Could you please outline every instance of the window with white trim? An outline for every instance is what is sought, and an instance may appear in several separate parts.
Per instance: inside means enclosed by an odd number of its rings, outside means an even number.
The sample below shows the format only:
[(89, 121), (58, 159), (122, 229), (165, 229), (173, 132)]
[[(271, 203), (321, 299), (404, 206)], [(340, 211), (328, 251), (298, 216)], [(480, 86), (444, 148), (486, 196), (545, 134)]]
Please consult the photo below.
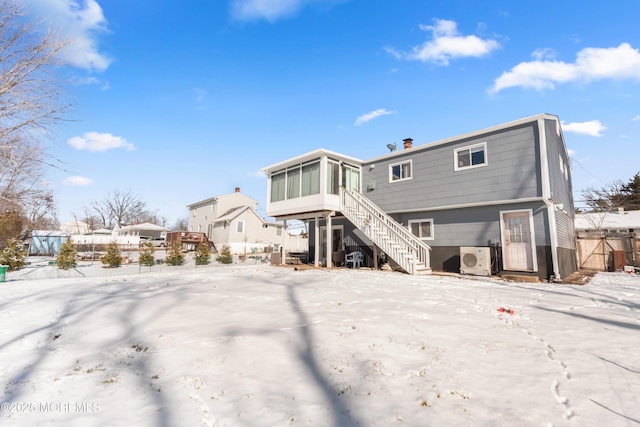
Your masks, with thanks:
[(278, 236), (282, 236), (282, 227), (277, 227), (276, 230), (276, 235)]
[(237, 221), (236, 232), (239, 233), (243, 233), (244, 231), (244, 220), (239, 220)]
[(455, 171), (478, 167), (485, 166), (487, 165), (487, 146), (486, 141), (482, 143), (457, 149), (454, 150), (454, 169)]
[(434, 225), (432, 219), (421, 219), (419, 220), (408, 220), (408, 227), (411, 233), (417, 237), (423, 240), (434, 240)]
[(272, 173), (270, 179), (270, 202), (276, 202), (286, 200), (317, 194), (320, 192), (320, 161), (314, 161), (310, 163), (295, 165), (287, 168), (287, 169)]
[(408, 180), (412, 178), (412, 160), (408, 160), (402, 162), (391, 164), (389, 166), (389, 182), (396, 182), (401, 181)]

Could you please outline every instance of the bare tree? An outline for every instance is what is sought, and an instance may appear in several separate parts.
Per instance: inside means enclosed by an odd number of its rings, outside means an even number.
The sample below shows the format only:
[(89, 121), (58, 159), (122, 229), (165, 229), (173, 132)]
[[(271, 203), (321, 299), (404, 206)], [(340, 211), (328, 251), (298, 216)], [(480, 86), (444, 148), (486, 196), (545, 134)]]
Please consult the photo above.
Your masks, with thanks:
[(25, 213), (28, 220), (28, 229), (34, 229), (45, 230), (56, 229), (60, 226), (57, 216), (57, 211), (54, 199), (51, 190), (43, 190), (38, 192), (34, 192), (28, 199), (24, 201)]
[(606, 212), (614, 210), (618, 208), (623, 208), (626, 210), (635, 210), (640, 209), (640, 171), (626, 183), (620, 180), (614, 182), (599, 188), (591, 187), (582, 191), (583, 202), (594, 212)]
[(85, 218), (93, 218), (98, 222), (101, 227), (112, 228), (116, 225), (120, 227), (134, 223), (151, 222), (160, 225), (164, 225), (167, 221), (165, 217), (160, 217), (154, 212), (147, 209), (147, 203), (129, 190), (115, 190), (107, 195), (104, 199), (91, 202), (90, 207), (85, 207)]
[(29, 21), (19, 0), (0, 0), (0, 213), (9, 211), (24, 213), (26, 204), (37, 204), (50, 197), (41, 198), (47, 192), (42, 182), (42, 171), (56, 163), (56, 159), (47, 154), (41, 141), (53, 125), (61, 121), (70, 106), (64, 102), (61, 88), (54, 73), (62, 51), (70, 42), (61, 40), (58, 32), (39, 33), (39, 22)]
[(188, 230), (188, 217), (181, 217), (180, 219), (179, 217), (171, 228), (175, 231), (184, 231)]

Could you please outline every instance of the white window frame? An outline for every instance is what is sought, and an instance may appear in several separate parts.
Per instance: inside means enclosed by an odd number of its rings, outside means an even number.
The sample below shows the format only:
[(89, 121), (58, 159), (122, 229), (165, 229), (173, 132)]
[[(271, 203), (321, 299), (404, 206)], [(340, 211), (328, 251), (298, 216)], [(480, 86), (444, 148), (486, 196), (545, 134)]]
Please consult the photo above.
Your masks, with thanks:
[(243, 220), (237, 220), (236, 225), (236, 233), (240, 234), (244, 234), (245, 230), (245, 221)]
[[(389, 165), (389, 183), (394, 183), (404, 181), (411, 180), (413, 176), (413, 170), (412, 159), (408, 159), (400, 162), (393, 163)], [(407, 177), (401, 177), (397, 179), (393, 179), (393, 167), (398, 166), (404, 165), (405, 164), (409, 164), (409, 176)], [(401, 170), (402, 172), (402, 167)]]
[(409, 220), (407, 224), (407, 228), (412, 235), (411, 228), (412, 224), (416, 223), (420, 223), (429, 222), (430, 226), (430, 237), (428, 237), (414, 236), (422, 240), (434, 240), (434, 230), (435, 232), (434, 222), (432, 218), (423, 218), (425, 219), (421, 219)]
[(282, 236), (283, 232), (283, 227), (276, 227), (276, 236)]
[[(484, 167), (488, 165), (488, 159), (487, 142), (480, 143), (459, 148), (454, 150), (454, 154), (453, 158), (454, 164), (454, 171), (466, 170), (480, 167)], [(484, 162), (477, 164), (472, 164), (471, 150), (478, 147), (482, 147), (484, 154)], [(458, 166), (458, 154), (465, 151), (469, 151), (469, 156), (470, 164), (467, 166)]]

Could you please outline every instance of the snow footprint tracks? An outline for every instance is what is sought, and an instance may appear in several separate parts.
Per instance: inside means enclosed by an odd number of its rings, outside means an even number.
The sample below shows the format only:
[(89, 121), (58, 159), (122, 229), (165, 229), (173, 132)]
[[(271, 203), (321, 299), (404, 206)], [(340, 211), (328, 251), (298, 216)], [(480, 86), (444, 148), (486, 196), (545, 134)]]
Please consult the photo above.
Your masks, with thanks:
[[(506, 324), (515, 328), (521, 331), (533, 339), (544, 346), (544, 353), (547, 359), (561, 368), (562, 372), (562, 378), (559, 380), (553, 380), (550, 387), (551, 394), (558, 404), (563, 406), (564, 415), (567, 420), (574, 416), (575, 412), (571, 407), (568, 397), (562, 396), (560, 391), (562, 383), (562, 381), (569, 381), (571, 378), (571, 374), (565, 363), (556, 358), (556, 351), (550, 343), (534, 334), (529, 328), (522, 327), (518, 321), (510, 316), (509, 317), (500, 314), (499, 319)], [(521, 318), (531, 321), (533, 320), (520, 315)]]
[(204, 427), (218, 427), (219, 424), (216, 418), (210, 413), (210, 409), (197, 390), (199, 390), (206, 383), (206, 379), (197, 377), (181, 377), (181, 379), (184, 383), (185, 388), (189, 391), (189, 398), (195, 401), (198, 406), (198, 410), (202, 417), (201, 420)]

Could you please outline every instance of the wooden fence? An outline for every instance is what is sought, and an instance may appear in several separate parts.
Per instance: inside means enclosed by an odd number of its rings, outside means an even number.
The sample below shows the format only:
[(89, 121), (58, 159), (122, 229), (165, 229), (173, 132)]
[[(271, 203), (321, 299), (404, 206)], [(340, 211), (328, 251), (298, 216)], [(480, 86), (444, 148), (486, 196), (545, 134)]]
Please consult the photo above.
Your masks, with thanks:
[(630, 233), (623, 235), (609, 234), (602, 232), (580, 232), (577, 237), (578, 258), (579, 264), (581, 269), (600, 271), (612, 271), (621, 270), (626, 266), (631, 266), (640, 267), (640, 237), (634, 233)]

